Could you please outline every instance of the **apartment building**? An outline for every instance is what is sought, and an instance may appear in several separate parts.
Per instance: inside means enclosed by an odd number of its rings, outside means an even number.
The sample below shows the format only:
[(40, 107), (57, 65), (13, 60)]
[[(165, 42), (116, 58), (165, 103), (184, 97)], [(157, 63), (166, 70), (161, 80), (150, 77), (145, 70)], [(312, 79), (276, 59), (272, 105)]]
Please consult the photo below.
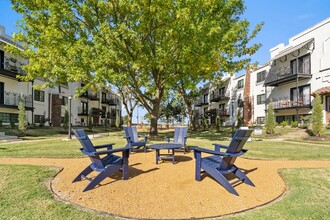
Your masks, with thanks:
[[(273, 106), (275, 113), (276, 121), (279, 123), (283, 121), (300, 121), (301, 116), (312, 115), (313, 97), (317, 94), (322, 95), (323, 105), (323, 120), (324, 124), (330, 123), (330, 18), (329, 18), (290, 38), (288, 45), (280, 44), (270, 49), (270, 60), (264, 65), (257, 67), (249, 67), (244, 75), (237, 77), (231, 77), (231, 83), (227, 90), (230, 90), (229, 102), (226, 103), (229, 110), (233, 109), (233, 122), (239, 111), (246, 125), (257, 124), (264, 124), (269, 105)], [(214, 106), (212, 101), (207, 105), (203, 105), (203, 109), (211, 109), (215, 108), (220, 110), (220, 107)], [(205, 94), (215, 89), (210, 83), (208, 87), (202, 89), (209, 89), (204, 91)], [(224, 125), (232, 124), (230, 115), (229, 120), (224, 121)], [(209, 124), (212, 124), (212, 119)]]
[(12, 37), (5, 33), (5, 28), (0, 25), (0, 121), (5, 125), (13, 122), (18, 123), (18, 106), (21, 96), (24, 100), (28, 124), (41, 124), (57, 126), (61, 126), (66, 110), (70, 111), (71, 105), (71, 121), (72, 125), (80, 125), (85, 126), (88, 122), (88, 117), (92, 117), (92, 122), (97, 125), (104, 124), (116, 125), (116, 118), (121, 118), (121, 103), (120, 98), (104, 85), (99, 85), (99, 91), (94, 91), (90, 89), (78, 97), (75, 97), (76, 90), (84, 86), (84, 84), (77, 82), (71, 82), (66, 84), (62, 84), (55, 88), (47, 88), (41, 91), (33, 89), (35, 85), (41, 85), (45, 82), (40, 79), (36, 79), (30, 82), (23, 82), (18, 80), (17, 76), (26, 74), (21, 67), (29, 62), (21, 57), (15, 56), (7, 52), (5, 48), (7, 44), (13, 45), (22, 50), (22, 46), (12, 41)]

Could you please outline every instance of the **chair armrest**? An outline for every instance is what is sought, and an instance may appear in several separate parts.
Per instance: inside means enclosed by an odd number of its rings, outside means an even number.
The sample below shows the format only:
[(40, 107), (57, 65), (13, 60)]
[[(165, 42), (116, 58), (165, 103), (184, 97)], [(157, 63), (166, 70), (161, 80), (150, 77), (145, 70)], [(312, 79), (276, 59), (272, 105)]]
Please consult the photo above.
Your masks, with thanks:
[(206, 153), (211, 154), (222, 156), (227, 156), (227, 154), (222, 152), (212, 150), (196, 147), (191, 147), (189, 148), (197, 152), (202, 152)]
[(215, 149), (215, 151), (220, 151), (220, 148), (227, 149), (228, 149), (228, 146), (227, 146), (220, 144), (211, 144), (214, 145)]
[(170, 142), (170, 138), (173, 138), (175, 136), (168, 136), (166, 137), (165, 137), (167, 142)]
[(102, 151), (94, 152), (95, 155), (109, 154), (117, 152), (119, 152), (127, 150), (131, 150), (133, 148), (129, 147), (125, 147), (121, 148), (118, 148), (110, 150), (106, 150)]
[(148, 138), (148, 137), (144, 135), (140, 136), (140, 135), (137, 137), (142, 138), (143, 138), (146, 143)]
[(222, 156), (226, 156), (237, 157), (242, 155), (246, 152), (248, 151), (246, 150), (241, 150), (240, 152), (236, 153), (227, 153), (216, 151), (206, 149), (197, 147), (191, 147), (191, 149), (197, 152), (202, 152), (210, 154)]
[(106, 144), (94, 146), (95, 149), (104, 148), (112, 149), (114, 147), (112, 146), (116, 144), (114, 143), (108, 143), (110, 144)]

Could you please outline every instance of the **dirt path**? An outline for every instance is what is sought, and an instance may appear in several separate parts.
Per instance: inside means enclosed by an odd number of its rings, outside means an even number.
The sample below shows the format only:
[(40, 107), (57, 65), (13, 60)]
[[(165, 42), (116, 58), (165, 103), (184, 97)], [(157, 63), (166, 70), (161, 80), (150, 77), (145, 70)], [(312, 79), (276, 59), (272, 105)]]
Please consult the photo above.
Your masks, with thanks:
[(195, 167), (193, 153), (186, 154), (177, 153), (176, 159), (177, 163), (166, 162), (155, 165), (155, 151), (147, 153), (135, 153), (130, 156), (130, 179), (125, 181), (120, 179), (120, 175), (111, 177), (103, 181), (101, 186), (83, 193), (82, 191), (87, 184), (86, 180), (75, 183), (71, 183), (75, 176), (90, 163), (88, 158), (80, 159), (54, 159), (32, 158), (1, 158), (0, 164), (28, 164), (63, 167), (63, 169), (52, 182), (52, 190), (62, 199), (88, 208), (105, 212), (118, 216), (134, 218), (168, 219), (195, 218), (218, 216), (239, 212), (266, 204), (281, 196), (286, 189), (286, 184), (278, 174), (278, 170), (282, 168), (289, 168), (308, 167), (315, 168), (326, 167), (330, 168), (330, 161), (275, 161), (251, 160), (239, 158), (235, 164), (245, 169), (249, 178), (253, 181), (256, 187), (252, 187), (245, 184), (239, 184), (234, 187), (241, 196), (235, 196), (229, 193), (213, 179), (205, 175), (201, 182), (194, 181)]

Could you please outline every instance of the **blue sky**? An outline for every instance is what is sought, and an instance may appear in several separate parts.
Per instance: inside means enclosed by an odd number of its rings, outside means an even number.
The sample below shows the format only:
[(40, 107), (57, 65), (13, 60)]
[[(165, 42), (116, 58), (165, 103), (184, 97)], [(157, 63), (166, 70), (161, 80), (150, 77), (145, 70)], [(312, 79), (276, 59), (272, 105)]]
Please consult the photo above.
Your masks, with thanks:
[[(330, 0), (278, 0), (274, 1), (268, 0), (247, 0), (245, 1), (247, 9), (243, 17), (251, 22), (251, 30), (257, 24), (261, 22), (265, 23), (263, 28), (258, 35), (253, 41), (255, 43), (260, 43), (263, 45), (256, 54), (251, 57), (252, 61), (263, 64), (270, 59), (269, 49), (281, 43), (288, 44), (288, 39), (297, 34), (312, 26), (329, 17), (330, 17)], [(15, 27), (16, 21), (21, 17), (11, 9), (10, 0), (0, 0), (0, 25), (5, 26), (7, 34), (11, 34), (16, 31)], [(145, 114), (145, 110), (139, 110), (139, 118)], [(136, 122), (136, 110), (133, 118), (133, 122)]]

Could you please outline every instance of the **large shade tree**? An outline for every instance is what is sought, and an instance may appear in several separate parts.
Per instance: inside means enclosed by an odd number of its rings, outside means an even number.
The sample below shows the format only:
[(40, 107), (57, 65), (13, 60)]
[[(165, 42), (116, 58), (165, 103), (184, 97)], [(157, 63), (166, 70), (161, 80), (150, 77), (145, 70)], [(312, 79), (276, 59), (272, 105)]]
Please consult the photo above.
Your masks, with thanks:
[(150, 114), (151, 122), (150, 135), (157, 134), (157, 121), (161, 110), (160, 106), (166, 90), (183, 78), (187, 79), (205, 74), (209, 79), (215, 74), (228, 69), (233, 65), (238, 65), (247, 61), (241, 56), (253, 54), (258, 45), (249, 45), (250, 40), (260, 28), (258, 27), (248, 36), (249, 21), (241, 18), (245, 9), (243, 0), (136, 0), (17, 0), (12, 0), (13, 8), (22, 15), (19, 32), (15, 37), (18, 41), (26, 42), (26, 51), (13, 51), (19, 53), (29, 59), (29, 63), (25, 68), (28, 74), (28, 79), (41, 77), (46, 80), (45, 86), (54, 86), (64, 82), (77, 81), (86, 82), (86, 88), (95, 86), (99, 82), (115, 82), (121, 79), (128, 89)]

